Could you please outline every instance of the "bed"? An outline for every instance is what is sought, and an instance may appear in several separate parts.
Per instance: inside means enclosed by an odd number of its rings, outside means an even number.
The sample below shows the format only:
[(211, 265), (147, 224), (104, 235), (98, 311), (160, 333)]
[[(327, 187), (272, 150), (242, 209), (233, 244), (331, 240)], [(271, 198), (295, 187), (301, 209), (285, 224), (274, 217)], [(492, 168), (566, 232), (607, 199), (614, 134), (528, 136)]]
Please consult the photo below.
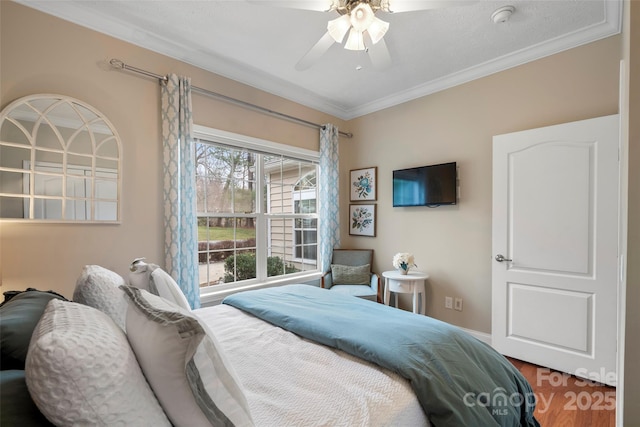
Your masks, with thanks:
[(117, 274), (98, 266), (87, 266), (78, 280), (73, 302), (52, 300), (46, 306), (31, 339), (26, 360), (26, 386), (38, 409), (55, 425), (167, 425), (195, 427), (216, 425), (295, 426), (539, 426), (533, 417), (534, 399), (530, 385), (507, 360), (479, 341), (451, 325), (426, 317), (307, 285), (293, 285), (243, 292), (227, 297), (221, 305), (190, 311), (175, 290), (177, 286), (160, 268), (129, 282), (141, 287), (131, 286)]
[(270, 324), (234, 307), (224, 304), (216, 307), (200, 309), (195, 311), (210, 327), (222, 345), (245, 389), (255, 426), (430, 426), (407, 380), (392, 372), (339, 350), (318, 344)]
[[(488, 346), (455, 327), (440, 321), (361, 299), (342, 295), (305, 285), (289, 285), (235, 294), (226, 298), (221, 306), (196, 311), (208, 324), (215, 325), (216, 334), (229, 354), (233, 354), (234, 365), (254, 404), (252, 415), (266, 413), (264, 426), (275, 412), (284, 416), (277, 419), (279, 425), (380, 425), (409, 426), (430, 425), (429, 420), (436, 426), (538, 426), (533, 414), (536, 400), (529, 384), (511, 363)], [(271, 397), (280, 390), (284, 407), (275, 409)], [(271, 373), (277, 373), (279, 383), (275, 386), (271, 381)], [(335, 414), (335, 418), (326, 422), (318, 422), (329, 414)], [(303, 388), (299, 394), (291, 382)], [(248, 329), (253, 331), (249, 337), (244, 337)], [(307, 418), (288, 419), (288, 415)]]

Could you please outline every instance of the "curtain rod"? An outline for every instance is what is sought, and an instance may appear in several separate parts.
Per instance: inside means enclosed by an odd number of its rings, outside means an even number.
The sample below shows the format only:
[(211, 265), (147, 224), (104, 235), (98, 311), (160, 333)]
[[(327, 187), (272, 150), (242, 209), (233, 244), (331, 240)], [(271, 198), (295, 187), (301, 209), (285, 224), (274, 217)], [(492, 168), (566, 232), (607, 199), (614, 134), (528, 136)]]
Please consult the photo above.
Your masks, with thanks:
[[(324, 129), (324, 125), (317, 124), (309, 121), (292, 116), (272, 110), (244, 101), (240, 100), (199, 87), (191, 85), (191, 89), (195, 92), (219, 99), (254, 110), (308, 126), (320, 129)], [(168, 79), (164, 76), (131, 66), (116, 58), (109, 60), (110, 65), (115, 68), (133, 72), (157, 79), (161, 81), (165, 81)], [(339, 131), (339, 134), (347, 138), (352, 138), (354, 134), (347, 132)]]

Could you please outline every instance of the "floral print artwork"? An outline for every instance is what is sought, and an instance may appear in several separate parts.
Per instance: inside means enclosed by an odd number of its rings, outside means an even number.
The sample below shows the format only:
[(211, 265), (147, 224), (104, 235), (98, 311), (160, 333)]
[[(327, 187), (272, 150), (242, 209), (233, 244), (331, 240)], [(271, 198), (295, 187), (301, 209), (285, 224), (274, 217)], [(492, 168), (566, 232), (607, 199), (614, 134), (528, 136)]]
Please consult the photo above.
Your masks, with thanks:
[(357, 177), (356, 179), (352, 184), (355, 189), (355, 191), (359, 198), (365, 199), (371, 194), (372, 190), (373, 179), (369, 171), (368, 171), (363, 174)]
[(350, 201), (372, 201), (376, 200), (376, 183), (377, 167), (373, 167), (369, 168), (352, 170), (350, 172)]
[(357, 230), (361, 232), (371, 226), (373, 221), (372, 213), (365, 209), (360, 208), (356, 208), (353, 213), (352, 220), (352, 228)]
[(375, 236), (375, 205), (350, 205), (350, 234), (354, 235), (371, 236)]

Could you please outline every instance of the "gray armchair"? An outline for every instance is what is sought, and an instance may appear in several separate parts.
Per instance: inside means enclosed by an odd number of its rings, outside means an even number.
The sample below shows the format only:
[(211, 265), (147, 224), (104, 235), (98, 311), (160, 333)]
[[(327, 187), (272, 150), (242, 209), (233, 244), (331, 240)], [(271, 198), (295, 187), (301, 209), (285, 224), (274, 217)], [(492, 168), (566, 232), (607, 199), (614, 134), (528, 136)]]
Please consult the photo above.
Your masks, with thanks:
[(332, 257), (332, 269), (324, 273), (321, 280), (321, 287), (346, 294), (374, 301), (381, 302), (380, 279), (378, 275), (372, 272), (371, 268), (373, 257), (373, 250), (365, 249), (334, 249)]

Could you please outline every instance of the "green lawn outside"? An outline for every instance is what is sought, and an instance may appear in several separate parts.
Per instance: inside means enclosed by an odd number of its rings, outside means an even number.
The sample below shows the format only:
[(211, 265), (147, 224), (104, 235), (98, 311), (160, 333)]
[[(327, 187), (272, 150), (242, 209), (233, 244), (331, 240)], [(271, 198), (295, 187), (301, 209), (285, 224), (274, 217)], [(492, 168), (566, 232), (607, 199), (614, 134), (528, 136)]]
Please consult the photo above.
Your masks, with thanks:
[[(209, 227), (207, 232), (207, 226), (198, 226), (198, 241), (217, 240), (234, 240), (234, 229), (225, 227)], [(245, 240), (251, 238), (255, 238), (255, 228), (235, 228), (235, 240)]]

